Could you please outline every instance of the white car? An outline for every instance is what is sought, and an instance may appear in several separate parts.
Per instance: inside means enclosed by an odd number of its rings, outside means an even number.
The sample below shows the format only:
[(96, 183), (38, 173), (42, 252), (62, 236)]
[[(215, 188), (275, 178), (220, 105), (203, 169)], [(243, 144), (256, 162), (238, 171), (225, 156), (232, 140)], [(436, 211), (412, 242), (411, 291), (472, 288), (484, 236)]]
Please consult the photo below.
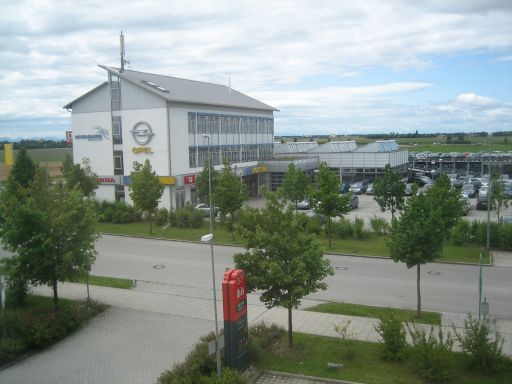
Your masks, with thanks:
[[(194, 208), (203, 212), (205, 217), (208, 217), (210, 214), (210, 207), (208, 204), (203, 203), (196, 205)], [(217, 207), (213, 207), (213, 215), (214, 217), (217, 213), (219, 209)]]
[(301, 200), (297, 205), (297, 209), (303, 210), (307, 210), (310, 209), (310, 205), (308, 200)]

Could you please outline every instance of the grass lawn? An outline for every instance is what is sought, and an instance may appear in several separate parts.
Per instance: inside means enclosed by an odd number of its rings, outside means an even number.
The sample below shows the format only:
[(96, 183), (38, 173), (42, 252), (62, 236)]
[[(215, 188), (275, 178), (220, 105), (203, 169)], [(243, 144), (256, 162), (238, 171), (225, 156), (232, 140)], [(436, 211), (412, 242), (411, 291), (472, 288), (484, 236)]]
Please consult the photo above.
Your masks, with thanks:
[[(100, 232), (145, 237), (150, 237), (177, 240), (199, 241), (201, 237), (209, 232), (208, 225), (206, 221), (201, 228), (189, 228), (161, 227), (153, 224), (153, 235), (149, 234), (149, 224), (145, 223), (118, 224), (104, 223), (98, 223), (97, 227)], [(324, 236), (318, 236), (324, 247), (324, 252), (331, 253), (337, 253), (352, 254), (364, 256), (382, 256), (389, 257), (389, 252), (386, 246), (384, 236), (370, 236), (369, 238), (361, 240), (355, 239), (337, 239), (333, 238), (331, 250), (328, 247), (328, 239)], [(444, 245), (443, 254), (438, 261), (462, 262), (478, 264), (480, 251), (484, 253), (484, 263), (489, 263), (489, 258), (486, 251), (475, 246), (458, 246)], [(218, 223), (214, 229), (214, 241), (216, 244), (233, 245), (243, 245), (240, 238), (233, 239), (233, 234)]]
[[(380, 356), (380, 344), (356, 341), (356, 356), (354, 360), (344, 360), (340, 357), (342, 353), (342, 339), (294, 333), (294, 346), (290, 351), (287, 346), (287, 337), (282, 337), (272, 351), (264, 353), (256, 365), (258, 369), (272, 370), (332, 379), (352, 381), (369, 384), (424, 384), (429, 383), (416, 374), (411, 362), (407, 360), (402, 362), (394, 363), (382, 360)], [(450, 384), (508, 384), (512, 382), (512, 369), (493, 376), (486, 376), (464, 370), (462, 353), (455, 353), (456, 373)], [(344, 367), (340, 369), (333, 369), (327, 368), (327, 362), (338, 363), (343, 363)]]
[(331, 303), (325, 303), (306, 309), (308, 311), (344, 315), (377, 318), (382, 314), (391, 312), (403, 322), (412, 322), (439, 325), (441, 324), (441, 314), (436, 312), (430, 312), (422, 311), (421, 317), (416, 317), (416, 310), (411, 310), (391, 308), (345, 303), (339, 303), (333, 302)]
[[(129, 289), (133, 288), (133, 280), (128, 279), (111, 277), (98, 276), (90, 275), (89, 278), (89, 284), (92, 285), (108, 287), (125, 289)], [(86, 284), (87, 280), (85, 278), (78, 281), (79, 283)]]

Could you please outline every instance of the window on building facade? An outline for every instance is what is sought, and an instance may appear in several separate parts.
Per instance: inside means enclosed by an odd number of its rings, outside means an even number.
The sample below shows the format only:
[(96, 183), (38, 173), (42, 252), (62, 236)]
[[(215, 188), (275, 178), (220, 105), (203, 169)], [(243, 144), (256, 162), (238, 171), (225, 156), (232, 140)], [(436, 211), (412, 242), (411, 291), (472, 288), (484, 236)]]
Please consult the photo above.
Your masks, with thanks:
[(196, 129), (196, 118), (197, 114), (193, 112), (189, 112), (188, 115), (188, 129), (189, 133), (195, 133)]
[(114, 110), (120, 110), (121, 105), (120, 98), (120, 80), (117, 76), (111, 75), (110, 80), (110, 85), (111, 105), (111, 109)]
[(125, 200), (125, 190), (124, 185), (117, 185), (116, 183), (115, 188), (115, 201), (118, 202), (124, 202)]
[(113, 155), (114, 163), (114, 174), (117, 175), (122, 175), (124, 174), (123, 161), (123, 155), (122, 151), (114, 151), (114, 157)]
[(242, 148), (242, 162), (258, 160), (257, 159), (257, 146), (255, 145), (248, 145), (243, 147)]
[(240, 146), (226, 146), (222, 148), (222, 154), (223, 160), (228, 160), (231, 164), (240, 162)]
[(113, 143), (116, 144), (122, 144), (122, 134), (121, 117), (119, 116), (115, 116), (113, 117), (112, 118), (112, 131)]
[(197, 167), (196, 155), (197, 147), (189, 147), (189, 166), (192, 168)]

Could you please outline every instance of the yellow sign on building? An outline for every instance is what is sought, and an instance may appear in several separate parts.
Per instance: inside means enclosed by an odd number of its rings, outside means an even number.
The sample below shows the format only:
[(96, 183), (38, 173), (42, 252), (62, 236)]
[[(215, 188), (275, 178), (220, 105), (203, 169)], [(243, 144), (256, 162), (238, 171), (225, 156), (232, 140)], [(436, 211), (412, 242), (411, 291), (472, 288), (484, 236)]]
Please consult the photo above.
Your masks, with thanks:
[(269, 172), (268, 171), (268, 166), (266, 165), (262, 165), (260, 166), (256, 166), (252, 168), (252, 174), (263, 173)]
[(7, 144), (4, 144), (4, 163), (7, 165), (13, 165), (14, 161), (13, 144), (11, 143)]
[(175, 183), (175, 177), (171, 176), (159, 176), (160, 182), (161, 184), (166, 185), (174, 185)]

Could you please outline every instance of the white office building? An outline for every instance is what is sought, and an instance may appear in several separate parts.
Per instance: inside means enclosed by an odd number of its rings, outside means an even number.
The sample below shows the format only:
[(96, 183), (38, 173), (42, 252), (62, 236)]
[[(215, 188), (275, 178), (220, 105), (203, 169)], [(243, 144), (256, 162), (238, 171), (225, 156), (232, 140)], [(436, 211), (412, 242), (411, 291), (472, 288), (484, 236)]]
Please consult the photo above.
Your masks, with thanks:
[(226, 158), (246, 183), (250, 194), (256, 194), (261, 185), (271, 183), (265, 161), (273, 157), (274, 127), (274, 108), (226, 86), (104, 66), (99, 66), (106, 71), (108, 80), (63, 107), (71, 111), (72, 125), (73, 155), (75, 163), (81, 163), (84, 158), (88, 158), (93, 170), (99, 177), (100, 185), (96, 192), (97, 199), (130, 201), (128, 187), (130, 181), (128, 176), (132, 170), (134, 161), (143, 163), (147, 158), (165, 186), (161, 206), (172, 209), (182, 207), (188, 202), (195, 202), (195, 176), (203, 170), (209, 149), (215, 168), (220, 168)]

